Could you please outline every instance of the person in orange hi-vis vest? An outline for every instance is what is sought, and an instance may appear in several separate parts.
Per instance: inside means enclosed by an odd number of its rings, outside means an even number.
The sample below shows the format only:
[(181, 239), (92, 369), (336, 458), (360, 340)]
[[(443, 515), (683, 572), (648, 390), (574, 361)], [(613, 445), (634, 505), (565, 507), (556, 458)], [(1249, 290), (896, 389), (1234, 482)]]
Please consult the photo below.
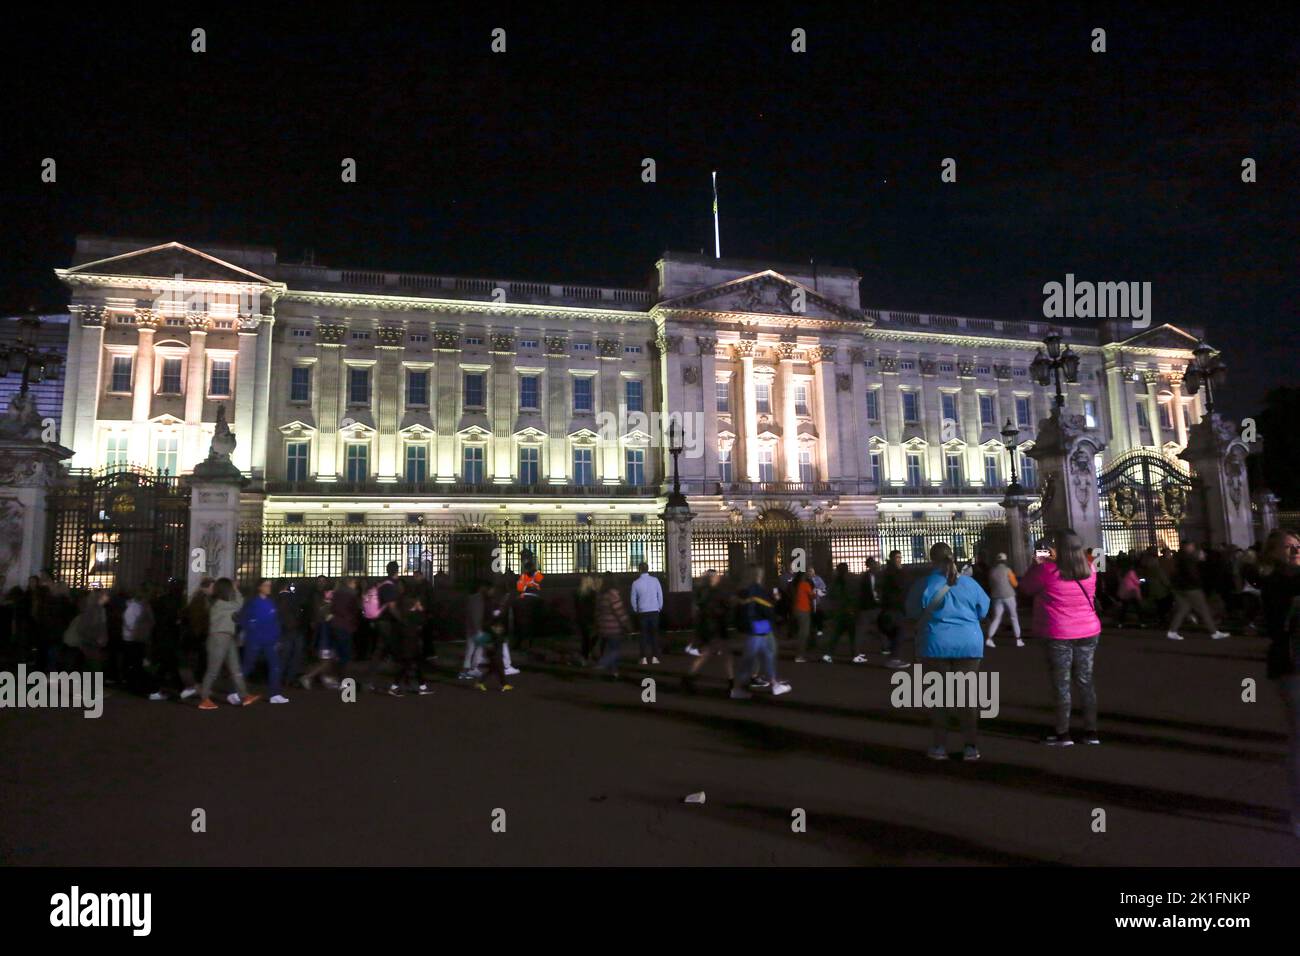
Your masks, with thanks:
[(525, 563), (516, 583), (517, 596), (515, 614), (517, 645), (521, 648), (530, 646), (535, 638), (541, 607), (541, 583), (544, 575), (536, 567), (535, 563), (530, 560)]

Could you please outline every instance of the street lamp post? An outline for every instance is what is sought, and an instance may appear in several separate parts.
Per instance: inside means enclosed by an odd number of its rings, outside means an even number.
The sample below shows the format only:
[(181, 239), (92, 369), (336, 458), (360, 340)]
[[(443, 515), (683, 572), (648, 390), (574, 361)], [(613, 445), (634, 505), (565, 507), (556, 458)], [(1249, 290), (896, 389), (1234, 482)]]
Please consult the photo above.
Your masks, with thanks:
[(12, 372), (21, 371), (20, 395), (26, 396), (30, 384), (56, 380), (59, 365), (63, 362), (63, 357), (55, 352), (43, 350), (37, 345), (41, 323), (35, 309), (31, 309), (28, 314), (18, 320), (19, 331), (16, 342), (12, 344), (0, 344), (0, 377), (5, 377)]
[(678, 459), (684, 448), (677, 440), (677, 422), (671, 419), (669, 427), (669, 452), (672, 457), (673, 471), (673, 489), (668, 501), (668, 507), (689, 507), (685, 497), (681, 492), (678, 463)]
[(1046, 355), (1041, 348), (1030, 366), (1031, 376), (1037, 384), (1044, 387), (1055, 383), (1055, 403), (1057, 408), (1064, 408), (1065, 398), (1062, 387), (1062, 372), (1067, 383), (1074, 384), (1078, 381), (1079, 356), (1066, 344), (1063, 350), (1061, 346), (1062, 334), (1058, 329), (1051, 328), (1043, 340), (1046, 351)]
[(1227, 372), (1226, 367), (1217, 356), (1214, 349), (1202, 340), (1193, 350), (1193, 360), (1185, 370), (1183, 382), (1188, 394), (1195, 396), (1203, 386), (1206, 391), (1205, 407), (1207, 416), (1214, 413), (1214, 386), (1223, 384)]
[(1019, 483), (1016, 467), (1016, 449), (1018, 445), (1019, 430), (1008, 417), (1005, 427), (1001, 432), (1004, 446), (1007, 450), (1010, 462), (1010, 483), (1006, 490), (1006, 496), (1022, 495), (1024, 490)]

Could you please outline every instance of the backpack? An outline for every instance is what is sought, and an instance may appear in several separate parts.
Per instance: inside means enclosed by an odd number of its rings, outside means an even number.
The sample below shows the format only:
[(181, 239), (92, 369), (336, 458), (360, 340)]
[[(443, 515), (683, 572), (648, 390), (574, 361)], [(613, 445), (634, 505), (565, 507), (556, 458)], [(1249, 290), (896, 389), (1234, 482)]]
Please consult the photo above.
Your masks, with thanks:
[(372, 620), (378, 619), (381, 615), (381, 606), (379, 601), (378, 586), (372, 586), (364, 592), (362, 604), (362, 608), (365, 618)]

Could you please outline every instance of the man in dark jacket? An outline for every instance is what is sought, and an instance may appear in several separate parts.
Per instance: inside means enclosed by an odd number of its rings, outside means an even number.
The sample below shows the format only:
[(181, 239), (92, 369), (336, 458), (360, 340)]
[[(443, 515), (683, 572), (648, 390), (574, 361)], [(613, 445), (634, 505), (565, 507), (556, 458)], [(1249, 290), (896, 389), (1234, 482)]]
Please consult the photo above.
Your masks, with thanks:
[(1194, 612), (1200, 623), (1210, 631), (1212, 640), (1227, 638), (1229, 634), (1218, 629), (1211, 611), (1203, 588), (1202, 567), (1203, 555), (1196, 543), (1189, 541), (1183, 543), (1174, 560), (1173, 586), (1175, 606), (1167, 635), (1170, 640), (1183, 640), (1178, 629), (1189, 612)]
[(901, 648), (902, 627), (905, 615), (906, 584), (901, 551), (895, 550), (890, 552), (888, 562), (883, 571), (877, 578), (878, 592), (881, 608), (879, 619), (879, 628), (883, 637), (883, 652), (888, 659), (888, 666), (895, 668), (905, 665), (900, 656)]
[(276, 598), (276, 607), (280, 625), (280, 655), (282, 678), (285, 684), (293, 684), (301, 674), (303, 663), (304, 625), (304, 602), (297, 592), (295, 586), (286, 579), (281, 581)]

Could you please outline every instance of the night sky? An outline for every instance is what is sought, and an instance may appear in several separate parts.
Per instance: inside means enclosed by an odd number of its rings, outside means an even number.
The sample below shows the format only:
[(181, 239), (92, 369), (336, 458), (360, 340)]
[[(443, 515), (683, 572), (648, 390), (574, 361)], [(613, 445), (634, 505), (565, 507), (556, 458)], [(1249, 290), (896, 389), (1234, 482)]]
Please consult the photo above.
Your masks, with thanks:
[[(1042, 284), (1065, 279), (1152, 282), (1154, 321), (1203, 325), (1231, 368), (1221, 408), (1235, 417), (1256, 412), (1266, 388), (1295, 380), (1297, 224), (1297, 20), (1277, 9), (1136, 13), (1122, 6), (1064, 14), (985, 4), (927, 8), (914, 3), (777, 8), (606, 4), (603, 17), (578, 4), (391, 12), (374, 3), (267, 14), (265, 6), (217, 13), (71, 12), (56, 7), (9, 22), (1, 192), (9, 242), (0, 263), (0, 311), (67, 307), (51, 269), (70, 264), (76, 233), (271, 244), (290, 262), (310, 247), (321, 264), (500, 278), (644, 286), (661, 251), (712, 249), (710, 170), (719, 170), (723, 255), (857, 267), (865, 307), (1010, 318), (1041, 318)], [(957, 159), (958, 183), (940, 183), (942, 158)], [(1108, 53), (1090, 52), (1092, 27), (1106, 28)], [(340, 182), (342, 158), (357, 159), (358, 183)], [(192, 28), (206, 28), (208, 53), (190, 52)], [(1258, 161), (1258, 183), (1241, 182), (1242, 157)], [(507, 29), (507, 53), (490, 52), (492, 28)], [(44, 157), (57, 160), (57, 184), (39, 181)], [(790, 52), (793, 28), (806, 29), (808, 53)], [(656, 159), (658, 182), (641, 182), (642, 158)]]

